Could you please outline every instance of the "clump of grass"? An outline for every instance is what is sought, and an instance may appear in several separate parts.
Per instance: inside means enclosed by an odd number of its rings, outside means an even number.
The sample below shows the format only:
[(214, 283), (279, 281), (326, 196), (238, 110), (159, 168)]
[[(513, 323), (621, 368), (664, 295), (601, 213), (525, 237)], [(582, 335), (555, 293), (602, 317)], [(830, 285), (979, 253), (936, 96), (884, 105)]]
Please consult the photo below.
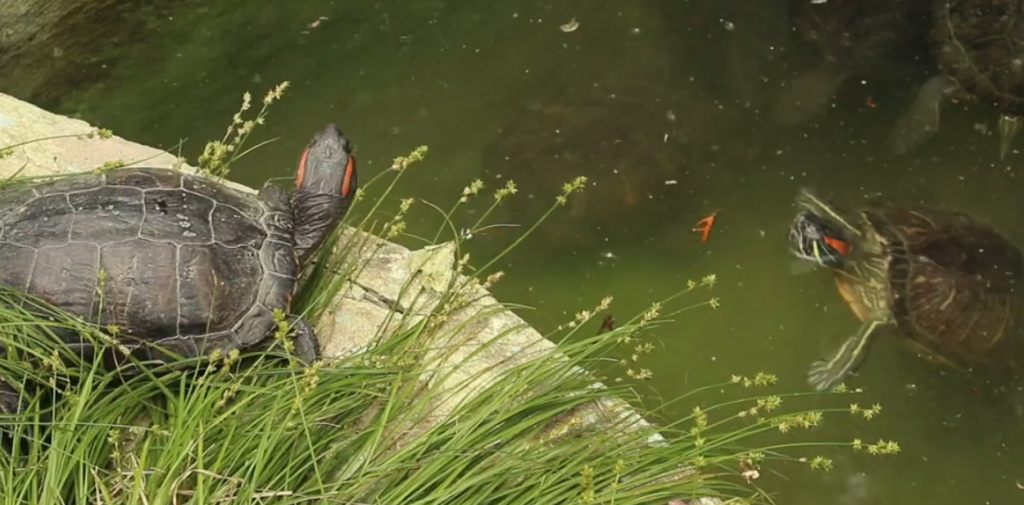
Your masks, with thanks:
[[(109, 129), (95, 128), (84, 133), (78, 134), (70, 134), (56, 135), (31, 139), (5, 146), (0, 146), (0, 161), (14, 156), (19, 149), (32, 144), (49, 141), (68, 138), (73, 138), (81, 140), (92, 139), (109, 139), (114, 135)], [(0, 189), (15, 181), (24, 182), (35, 180), (42, 177), (54, 177), (52, 176), (24, 176), (20, 174), (28, 163), (26, 163), (2, 180), (0, 180)], [(126, 163), (120, 161), (109, 162), (103, 166), (111, 166), (116, 165), (122, 166)]]
[[(468, 503), (603, 503), (644, 504), (706, 496), (741, 497), (753, 503), (758, 493), (743, 482), (771, 460), (804, 461), (809, 467), (828, 469), (827, 459), (784, 456), (784, 450), (826, 444), (793, 442), (754, 449), (748, 445), (756, 435), (771, 431), (785, 432), (816, 427), (828, 412), (817, 411), (776, 414), (785, 395), (765, 395), (694, 409), (692, 416), (655, 428), (629, 416), (607, 415), (598, 422), (586, 419), (588, 405), (617, 406), (630, 396), (627, 385), (595, 386), (601, 365), (634, 325), (568, 343), (511, 368), (439, 421), (435, 419), (439, 391), (423, 387), (420, 378), (435, 373), (427, 357), (437, 337), (425, 322), (387, 336), (374, 346), (344, 358), (303, 368), (262, 353), (244, 367), (235, 353), (206, 362), (193, 361), (132, 376), (104, 370), (99, 363), (65, 364), (40, 352), (44, 367), (28, 367), (26, 358), (6, 362), (3, 378), (10, 382), (40, 381), (61, 391), (56, 396), (44, 387), (28, 394), (29, 412), (48, 411), (50, 422), (37, 415), (0, 418), (17, 440), (0, 457), (0, 482), (6, 503), (38, 504), (59, 502), (116, 504), (199, 503)], [(0, 311), (0, 334), (25, 342), (41, 331), (29, 314), (15, 314)], [(774, 384), (774, 376), (760, 374), (726, 381), (735, 387), (760, 388)], [(852, 442), (840, 444), (879, 453), (893, 452), (893, 444), (868, 445)], [(87, 325), (57, 315), (50, 324), (85, 332)]]
[[(303, 368), (279, 351), (196, 358), (169, 365), (133, 363), (135, 373), (106, 369), (98, 359), (78, 360), (57, 337), (72, 334), (119, 353), (110, 328), (98, 328), (13, 290), (0, 292), (0, 339), (10, 357), (0, 361), (0, 379), (23, 391), (25, 414), (0, 416), (10, 440), (0, 455), (0, 502), (16, 504), (86, 503), (105, 504), (293, 504), (315, 502), (362, 504), (654, 504), (712, 496), (743, 504), (769, 500), (755, 485), (763, 468), (779, 460), (804, 463), (810, 469), (828, 470), (831, 461), (808, 450), (843, 446), (873, 454), (892, 454), (900, 448), (892, 442), (790, 440), (761, 445), (764, 435), (809, 436), (827, 417), (844, 411), (870, 420), (881, 408), (842, 407), (782, 413), (783, 399), (815, 393), (776, 393), (773, 375), (733, 376), (668, 402), (692, 404), (691, 415), (655, 426), (642, 419), (657, 419), (657, 409), (644, 409), (625, 381), (609, 380), (621, 366), (634, 380), (650, 377), (640, 358), (652, 349), (643, 334), (690, 309), (720, 306), (717, 296), (691, 301), (698, 289), (712, 289), (718, 278), (709, 274), (616, 327), (593, 336), (580, 333), (591, 320), (609, 312), (614, 301), (607, 296), (548, 335), (553, 348), (519, 357), (500, 373), (488, 375), (484, 387), (467, 380), (452, 387), (473, 389), (452, 405), (448, 401), (457, 391), (435, 387), (459, 368), (439, 368), (456, 334), (473, 322), (511, 308), (507, 303), (473, 310), (481, 288), (489, 288), (503, 277), (495, 263), (584, 187), (582, 177), (567, 183), (547, 214), (504, 251), (477, 268), (461, 250), (452, 276), (427, 311), (415, 318), (395, 313), (403, 323), (388, 331), (381, 329), (368, 347)], [(377, 221), (383, 197), (353, 227), (335, 230), (318, 258), (307, 267), (292, 310), (315, 322), (325, 315), (374, 246), (370, 236), (406, 237), (405, 219), (416, 200), (403, 198), (390, 218)], [(457, 209), (484, 191), (483, 182), (473, 181), (448, 210), (423, 202), (444, 215), (444, 225), (431, 237), (415, 237), (431, 245), (448, 236), (457, 246), (489, 227), (487, 216), (517, 191), (512, 181), (493, 192), (494, 202), (484, 214), (459, 227)], [(224, 140), (204, 151), (203, 172), (221, 178), (240, 155), (243, 144), (279, 93), (269, 95), (257, 119), (246, 122), (237, 114)], [(387, 195), (406, 171), (423, 159), (428, 150), (421, 146), (360, 187), (353, 209), (363, 202), (364, 188), (391, 174)], [(758, 391), (746, 398), (708, 403), (700, 395), (727, 387)], [(506, 334), (480, 340), (475, 354), (498, 351)], [(287, 343), (287, 321), (281, 312), (276, 337)], [(469, 308), (468, 321), (455, 322)]]
[(265, 141), (247, 149), (243, 149), (246, 142), (257, 126), (264, 125), (271, 105), (280, 100), (291, 83), (284, 81), (266, 93), (262, 101), (262, 106), (254, 119), (246, 119), (242, 116), (252, 107), (252, 95), (248, 92), (244, 93), (240, 109), (234, 115), (230, 124), (227, 128), (224, 136), (221, 140), (208, 142), (198, 160), (197, 172), (216, 178), (226, 178), (232, 165), (247, 154), (272, 141)]
[(0, 160), (13, 156), (15, 153), (16, 149), (32, 144), (66, 138), (74, 138), (82, 140), (95, 138), (104, 139), (112, 138), (113, 134), (112, 130), (101, 128), (95, 128), (85, 133), (79, 134), (65, 134), (36, 138), (13, 144), (0, 148)]

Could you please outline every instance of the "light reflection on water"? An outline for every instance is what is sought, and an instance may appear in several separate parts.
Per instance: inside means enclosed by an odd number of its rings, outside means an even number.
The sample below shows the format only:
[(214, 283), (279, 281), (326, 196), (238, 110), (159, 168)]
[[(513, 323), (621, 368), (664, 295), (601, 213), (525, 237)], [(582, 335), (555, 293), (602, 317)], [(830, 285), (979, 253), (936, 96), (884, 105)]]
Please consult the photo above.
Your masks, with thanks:
[[(196, 44), (165, 70), (125, 68), (104, 90), (78, 95), (61, 107), (134, 140), (168, 147), (187, 135), (193, 154), (205, 139), (219, 137), (243, 90), (258, 92), (286, 78), (294, 82), (289, 96), (275, 109), (263, 135), (283, 137), (234, 176), (256, 186), (268, 177), (287, 175), (310, 132), (323, 122), (338, 121), (354, 139), (365, 171), (372, 175), (419, 144), (430, 145), (428, 158), (396, 192), (399, 197), (416, 196), (447, 207), (473, 177), (481, 177), (492, 191), (511, 178), (519, 184), (521, 197), (551, 198), (544, 191), (580, 174), (606, 185), (587, 193), (604, 196), (614, 179), (579, 159), (595, 152), (615, 158), (607, 143), (632, 131), (656, 138), (660, 127), (677, 143), (675, 186), (661, 201), (643, 199), (627, 210), (613, 198), (589, 199), (581, 218), (556, 213), (551, 233), (580, 234), (594, 242), (537, 235), (507, 259), (498, 297), (537, 307), (523, 316), (546, 331), (609, 294), (616, 296), (614, 312), (623, 319), (708, 273), (717, 273), (722, 308), (691, 311), (656, 333), (659, 351), (647, 357), (650, 397), (673, 398), (693, 387), (763, 370), (779, 375), (784, 390), (803, 389), (804, 368), (855, 330), (858, 324), (824, 272), (791, 276), (785, 237), (797, 188), (808, 184), (855, 205), (868, 195), (899, 201), (949, 204), (979, 215), (1024, 245), (1018, 152), (999, 163), (996, 138), (974, 127), (983, 123), (994, 132), (995, 114), (949, 107), (937, 137), (911, 156), (893, 157), (884, 150), (885, 135), (912, 94), (915, 83), (846, 82), (826, 114), (789, 130), (766, 125), (764, 114), (792, 47), (780, 4), (742, 2), (564, 2), (555, 6), (524, 2), (468, 7), (438, 1), (409, 4), (378, 2), (371, 7), (337, 7), (325, 0), (252, 9), (227, 2), (206, 15), (214, 34), (219, 22), (279, 27), (235, 34), (221, 46)], [(809, 437), (837, 441), (896, 439), (903, 449), (898, 457), (871, 457), (835, 451), (836, 468), (826, 475), (789, 467), (762, 472), (761, 482), (787, 504), (950, 503), (1008, 503), (1024, 496), (1014, 481), (1024, 481), (1019, 461), (1024, 441), (1024, 423), (1005, 406), (932, 369), (888, 335), (877, 343), (866, 367), (850, 384), (867, 391), (854, 402), (883, 405), (883, 415), (869, 423), (835, 415)], [(579, 130), (560, 136), (577, 158), (544, 158), (542, 165), (503, 165), (494, 153), (519, 131), (549, 127), (545, 120), (523, 120), (539, 108), (596, 102), (581, 95), (624, 89), (639, 81), (653, 91), (635, 93), (628, 113), (588, 108), (588, 117), (564, 123)], [(695, 220), (722, 208), (710, 239), (704, 245), (690, 229)], [(647, 189), (666, 189), (650, 174), (652, 157), (615, 166), (639, 171)], [(509, 237), (498, 232), (480, 237), (475, 254), (485, 258)], [(612, 236), (589, 216), (626, 217)], [(421, 204), (417, 231), (432, 229), (439, 221)], [(190, 34), (195, 28), (165, 22), (164, 34)], [(565, 34), (557, 26), (575, 16), (581, 26)], [(836, 399), (810, 399), (806, 405), (835, 405)], [(557, 143), (556, 136), (539, 136), (531, 141)], [(543, 145), (545, 155), (560, 152), (558, 145)], [(304, 23), (328, 17), (312, 31)]]

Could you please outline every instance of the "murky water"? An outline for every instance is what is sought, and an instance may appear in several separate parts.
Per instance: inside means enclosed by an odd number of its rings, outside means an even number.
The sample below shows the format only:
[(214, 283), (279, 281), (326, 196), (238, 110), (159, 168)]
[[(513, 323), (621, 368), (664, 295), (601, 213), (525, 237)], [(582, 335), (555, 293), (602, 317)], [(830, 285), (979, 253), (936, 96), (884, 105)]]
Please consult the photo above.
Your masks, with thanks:
[[(492, 191), (513, 178), (520, 187), (518, 213), (503, 220), (532, 223), (542, 206), (564, 182), (580, 174), (592, 178), (584, 201), (555, 215), (545, 233), (528, 241), (504, 263), (508, 276), (495, 289), (499, 297), (537, 308), (522, 315), (546, 332), (607, 294), (615, 296), (614, 314), (623, 319), (708, 273), (717, 273), (721, 308), (691, 311), (657, 332), (659, 349), (643, 362), (653, 371), (649, 394), (669, 398), (734, 374), (777, 373), (785, 390), (804, 390), (803, 373), (810, 362), (835, 348), (858, 324), (823, 271), (792, 275), (785, 237), (798, 187), (809, 184), (854, 206), (867, 197), (952, 205), (981, 216), (1024, 245), (1019, 151), (999, 162), (994, 113), (947, 106), (938, 136), (910, 155), (893, 156), (885, 149), (886, 133), (932, 70), (925, 61), (843, 83), (824, 114), (790, 128), (768, 122), (778, 83), (815, 62), (814, 52), (798, 48), (787, 28), (785, 2), (650, 0), (534, 2), (363, 2), (357, 6), (324, 0), (260, 5), (226, 0), (199, 8), (189, 5), (169, 19), (154, 20), (150, 45), (127, 48), (112, 77), (97, 88), (71, 90), (63, 102), (46, 106), (110, 128), (129, 139), (169, 148), (188, 136), (184, 152), (193, 160), (205, 141), (220, 136), (243, 91), (261, 92), (284, 79), (294, 84), (259, 135), (282, 137), (235, 170), (234, 179), (253, 185), (290, 173), (300, 149), (319, 125), (336, 120), (356, 142), (366, 180), (418, 145), (430, 145), (428, 160), (415, 168), (393, 196), (420, 198), (447, 207), (473, 178), (481, 178)], [(888, 335), (879, 341), (862, 373), (848, 383), (867, 391), (855, 401), (883, 405), (883, 416), (866, 424), (835, 416), (809, 437), (827, 440), (897, 439), (903, 452), (895, 457), (852, 456), (846, 450), (830, 453), (838, 466), (827, 474), (789, 467), (763, 473), (760, 484), (777, 493), (779, 502), (795, 505), (909, 503), (1006, 504), (1024, 500), (1024, 423), (1009, 407), (930, 367)], [(494, 254), (509, 238), (499, 231), (474, 237), (475, 255)], [(435, 211), (419, 204), (413, 231), (431, 236), (439, 221)], [(693, 223), (721, 208), (709, 241), (701, 243)], [(574, 17), (580, 26), (568, 34), (558, 27)], [(454, 224), (468, 227), (472, 214)]]

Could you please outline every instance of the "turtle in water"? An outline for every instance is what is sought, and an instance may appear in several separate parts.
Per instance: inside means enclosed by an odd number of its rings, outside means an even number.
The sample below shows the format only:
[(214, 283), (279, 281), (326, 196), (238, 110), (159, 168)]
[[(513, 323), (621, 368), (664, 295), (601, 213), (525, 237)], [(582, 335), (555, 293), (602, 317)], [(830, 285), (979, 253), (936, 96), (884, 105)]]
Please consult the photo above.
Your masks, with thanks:
[(893, 325), (923, 356), (966, 372), (980, 368), (992, 370), (1016, 369), (1024, 357), (1020, 320), (1024, 282), (1024, 257), (1019, 249), (996, 230), (964, 212), (934, 207), (872, 204), (852, 214), (842, 213), (805, 188), (797, 199), (799, 210), (789, 229), (789, 248), (796, 257), (833, 270), (839, 291), (862, 323), (858, 333), (846, 340), (830, 358), (813, 363), (808, 372), (808, 382), (819, 391), (834, 387), (863, 364), (873, 340), (882, 326)]
[(948, 100), (985, 103), (999, 111), (998, 131), (1000, 139), (1000, 159), (1004, 158), (1021, 126), (1021, 117), (1024, 113), (1024, 0), (933, 0), (933, 25), (928, 38), (937, 64), (941, 72), (922, 85), (910, 107), (898, 121), (889, 136), (890, 149), (898, 153), (905, 153), (932, 137), (939, 128), (941, 105)]
[[(203, 176), (165, 168), (131, 167), (30, 182), (14, 182), (0, 189), (0, 282), (101, 327), (116, 325), (118, 343), (140, 359), (171, 363), (173, 356), (194, 357), (267, 346), (277, 326), (274, 311), (288, 312), (301, 267), (310, 260), (346, 212), (359, 182), (349, 141), (333, 123), (317, 133), (300, 156), (293, 193), (268, 182), (258, 194), (245, 193)], [(289, 323), (295, 334), (295, 355), (308, 363), (319, 357), (319, 344), (310, 324), (292, 314)], [(76, 335), (60, 335), (87, 360), (97, 350)], [(9, 412), (20, 409), (9, 385), (0, 397), (0, 407)], [(103, 353), (104, 362), (117, 367), (117, 353)]]
[(927, 36), (929, 7), (932, 0), (830, 0), (826, 2), (815, 2), (811, 0), (789, 0), (789, 20), (792, 32), (801, 40), (814, 48), (819, 61), (787, 83), (776, 98), (769, 115), (772, 123), (785, 126), (794, 125), (822, 113), (840, 85), (854, 75), (866, 78), (898, 79), (908, 71), (910, 62), (922, 55), (926, 55), (928, 48), (924, 40)]
[(656, 77), (642, 79), (631, 76), (629, 81), (561, 87), (540, 101), (533, 103), (500, 129), (498, 137), (487, 146), (482, 156), (489, 173), (518, 182), (520, 194), (510, 200), (503, 219), (529, 223), (546, 214), (565, 184), (580, 176), (588, 177), (585, 190), (568, 198), (568, 204), (536, 231), (545, 235), (545, 244), (561, 247), (596, 245), (643, 235), (645, 227), (654, 227), (666, 222), (665, 216), (680, 216), (693, 200), (695, 185), (681, 179), (692, 178), (697, 151), (728, 135), (743, 122), (709, 103), (699, 103), (688, 96), (682, 84), (671, 89)]

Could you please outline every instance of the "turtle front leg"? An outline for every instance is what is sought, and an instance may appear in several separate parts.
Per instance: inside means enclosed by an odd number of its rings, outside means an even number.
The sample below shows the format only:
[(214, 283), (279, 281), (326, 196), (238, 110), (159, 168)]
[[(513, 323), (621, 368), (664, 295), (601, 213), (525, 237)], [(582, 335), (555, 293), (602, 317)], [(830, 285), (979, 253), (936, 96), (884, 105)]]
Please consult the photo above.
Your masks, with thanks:
[(1002, 113), (998, 122), (998, 129), (1000, 137), (1000, 160), (1004, 159), (1009, 150), (1013, 140), (1021, 128), (1021, 117)]
[(863, 323), (857, 334), (847, 339), (839, 349), (829, 359), (816, 361), (810, 366), (807, 375), (808, 383), (818, 391), (824, 391), (832, 388), (839, 384), (849, 375), (857, 371), (865, 362), (878, 327), (884, 325), (886, 321), (872, 320)]
[[(294, 315), (288, 317), (289, 335), (283, 337), (291, 340), (293, 345), (290, 354), (298, 359), (308, 366), (320, 357), (320, 346), (314, 329), (306, 320)], [(250, 351), (265, 352), (280, 352), (282, 343), (277, 336), (275, 331), (268, 334), (267, 337), (249, 347)]]
[(320, 357), (321, 351), (318, 339), (312, 326), (305, 320), (296, 316), (291, 316), (289, 319), (289, 324), (294, 334), (293, 340), (294, 346), (294, 355), (307, 365), (311, 364)]

